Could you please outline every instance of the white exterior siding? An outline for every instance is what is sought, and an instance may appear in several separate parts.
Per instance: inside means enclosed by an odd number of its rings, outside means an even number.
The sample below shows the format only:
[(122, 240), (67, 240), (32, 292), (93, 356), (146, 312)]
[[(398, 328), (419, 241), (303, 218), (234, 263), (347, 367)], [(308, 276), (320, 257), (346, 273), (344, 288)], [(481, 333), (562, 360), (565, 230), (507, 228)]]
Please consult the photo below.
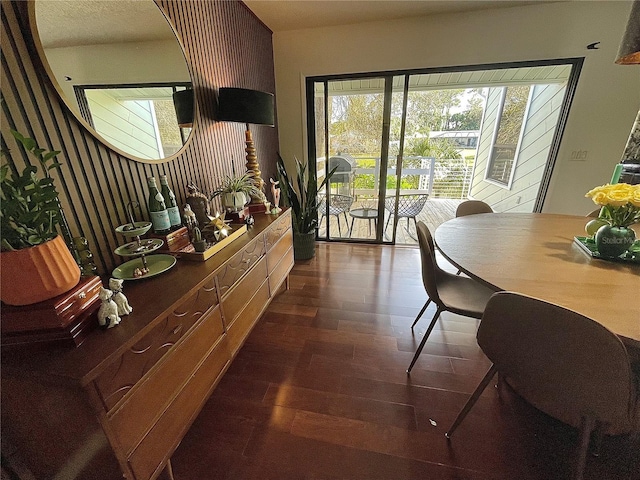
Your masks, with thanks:
[(156, 137), (156, 130), (151, 102), (147, 101), (133, 101), (119, 102), (103, 91), (89, 90), (85, 91), (90, 108), (95, 129), (100, 132), (102, 137), (116, 147), (142, 158), (161, 158)]
[(502, 89), (492, 87), (489, 92), (481, 134), (470, 194), (472, 198), (488, 202), (497, 212), (532, 212), (538, 190), (539, 183), (543, 175), (565, 90), (565, 84), (554, 84), (550, 85), (534, 85), (530, 105), (524, 123), (523, 135), (515, 166), (515, 171), (510, 189), (485, 180), (487, 163), (490, 156), (491, 147)]

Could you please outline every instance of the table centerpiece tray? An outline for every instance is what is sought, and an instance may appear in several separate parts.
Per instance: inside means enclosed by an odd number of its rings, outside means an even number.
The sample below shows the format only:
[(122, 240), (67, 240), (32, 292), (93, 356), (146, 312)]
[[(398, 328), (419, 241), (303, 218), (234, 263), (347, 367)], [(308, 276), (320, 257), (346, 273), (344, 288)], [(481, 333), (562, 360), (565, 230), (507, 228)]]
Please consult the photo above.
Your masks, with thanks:
[(204, 252), (196, 252), (192, 244), (190, 244), (177, 252), (180, 258), (191, 261), (206, 261), (222, 249), (247, 232), (247, 226), (244, 224), (230, 224), (234, 229), (230, 234), (217, 242), (209, 245)]
[(618, 257), (612, 258), (602, 256), (598, 251), (595, 241), (592, 237), (575, 236), (574, 241), (584, 252), (594, 258), (611, 261), (635, 264), (640, 264), (640, 240), (636, 240), (629, 249)]

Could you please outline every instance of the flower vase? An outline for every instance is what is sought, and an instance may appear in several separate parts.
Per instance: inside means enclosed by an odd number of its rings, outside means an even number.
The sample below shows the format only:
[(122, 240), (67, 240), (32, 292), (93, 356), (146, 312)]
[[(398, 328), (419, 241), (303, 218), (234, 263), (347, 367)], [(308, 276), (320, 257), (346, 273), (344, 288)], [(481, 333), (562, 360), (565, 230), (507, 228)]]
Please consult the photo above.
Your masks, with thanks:
[(635, 241), (635, 233), (633, 229), (626, 227), (621, 227), (606, 225), (599, 228), (596, 233), (595, 238), (597, 249), (601, 256), (607, 258), (617, 258), (628, 250)]

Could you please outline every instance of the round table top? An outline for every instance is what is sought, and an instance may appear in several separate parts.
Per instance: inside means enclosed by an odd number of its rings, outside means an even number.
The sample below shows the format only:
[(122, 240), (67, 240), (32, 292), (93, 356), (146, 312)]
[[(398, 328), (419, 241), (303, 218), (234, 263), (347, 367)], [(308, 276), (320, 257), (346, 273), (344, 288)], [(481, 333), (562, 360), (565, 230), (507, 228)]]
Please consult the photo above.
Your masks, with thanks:
[(573, 310), (599, 322), (625, 340), (629, 340), (636, 346), (640, 345), (640, 265), (592, 258), (574, 242), (574, 236), (585, 236), (584, 226), (590, 218), (584, 217), (549, 214), (490, 213), (459, 217), (444, 223), (435, 231), (435, 243), (444, 257), (467, 274), (497, 290), (512, 291), (538, 298)]
[(349, 215), (356, 218), (370, 219), (378, 217), (378, 210), (374, 208), (359, 208), (357, 209), (353, 209), (349, 211)]

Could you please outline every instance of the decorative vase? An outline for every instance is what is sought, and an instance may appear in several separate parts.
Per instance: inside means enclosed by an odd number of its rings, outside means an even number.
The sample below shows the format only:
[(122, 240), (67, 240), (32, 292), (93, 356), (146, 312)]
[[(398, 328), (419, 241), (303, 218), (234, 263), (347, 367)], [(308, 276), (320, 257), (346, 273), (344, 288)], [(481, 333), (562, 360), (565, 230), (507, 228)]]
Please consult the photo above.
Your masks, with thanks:
[(244, 206), (247, 202), (247, 196), (242, 192), (234, 192), (230, 193), (226, 193), (222, 195), (222, 203), (226, 210), (230, 212), (237, 212), (242, 210)]
[(298, 233), (294, 231), (293, 237), (294, 255), (294, 260), (307, 260), (312, 258), (315, 254), (315, 232), (307, 233)]
[(629, 249), (635, 240), (635, 233), (633, 229), (626, 227), (620, 227), (605, 225), (598, 229), (595, 236), (595, 240), (598, 251), (600, 255), (606, 258), (617, 258)]
[(50, 299), (68, 291), (79, 283), (81, 273), (79, 267), (70, 252), (61, 235), (52, 240), (36, 246), (19, 250), (3, 252), (0, 255), (0, 299), (5, 303), (11, 305), (28, 305)]

